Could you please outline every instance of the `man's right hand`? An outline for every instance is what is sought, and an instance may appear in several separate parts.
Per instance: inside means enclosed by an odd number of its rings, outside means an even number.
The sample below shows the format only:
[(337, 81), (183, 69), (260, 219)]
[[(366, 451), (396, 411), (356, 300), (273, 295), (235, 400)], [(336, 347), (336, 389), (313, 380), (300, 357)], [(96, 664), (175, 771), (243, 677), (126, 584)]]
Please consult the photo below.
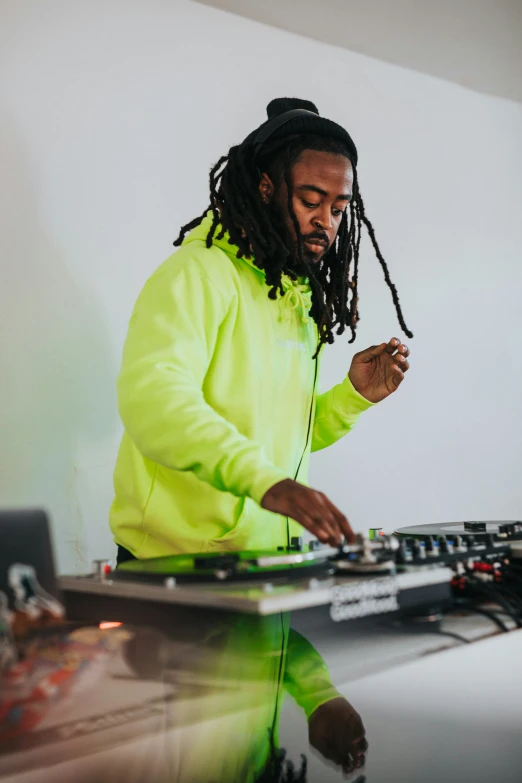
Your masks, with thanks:
[(291, 479), (285, 479), (272, 487), (264, 496), (261, 502), (262, 507), (272, 512), (294, 519), (321, 541), (332, 546), (340, 546), (343, 536), (349, 544), (355, 542), (355, 536), (348, 520), (325, 495)]

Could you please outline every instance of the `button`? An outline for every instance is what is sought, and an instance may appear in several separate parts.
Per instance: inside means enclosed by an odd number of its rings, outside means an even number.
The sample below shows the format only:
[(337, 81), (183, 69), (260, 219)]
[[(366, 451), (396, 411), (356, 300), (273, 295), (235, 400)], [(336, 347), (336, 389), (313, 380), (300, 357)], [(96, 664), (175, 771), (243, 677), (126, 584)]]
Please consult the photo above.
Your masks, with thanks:
[(481, 532), (486, 532), (487, 528), (485, 522), (464, 522), (464, 527), (466, 531)]
[(456, 551), (466, 551), (467, 549), (466, 543), (462, 536), (458, 535), (455, 537), (454, 546)]
[(382, 534), (382, 528), (370, 528), (369, 531), (369, 540), (373, 540), (381, 536)]
[(399, 563), (403, 563), (404, 564), (412, 561), (413, 556), (411, 546), (409, 540), (400, 539), (399, 542), (398, 559)]
[(439, 549), (441, 553), (448, 554), (453, 554), (454, 549), (453, 540), (449, 539), (444, 536), (439, 536)]
[(514, 535), (516, 532), (516, 526), (514, 523), (511, 523), (507, 524), (499, 525), (499, 531), (498, 529), (499, 534), (507, 536)]
[(439, 545), (437, 539), (433, 536), (428, 536), (425, 539), (426, 554), (433, 557), (439, 555)]

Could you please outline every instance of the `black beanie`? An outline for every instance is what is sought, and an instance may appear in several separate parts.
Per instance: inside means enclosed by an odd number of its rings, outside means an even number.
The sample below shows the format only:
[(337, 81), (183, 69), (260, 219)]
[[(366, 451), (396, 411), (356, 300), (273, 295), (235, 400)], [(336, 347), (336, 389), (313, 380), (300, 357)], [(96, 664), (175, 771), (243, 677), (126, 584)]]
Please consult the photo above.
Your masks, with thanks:
[(317, 107), (312, 102), (293, 98), (278, 98), (271, 101), (267, 107), (267, 121), (249, 135), (243, 143), (247, 145), (257, 146), (260, 152), (263, 146), (256, 145), (256, 139), (263, 130), (268, 129), (272, 120), (288, 112), (298, 109), (308, 112), (293, 117), (275, 129), (269, 136), (270, 141), (281, 139), (292, 135), (315, 134), (335, 139), (343, 143), (346, 147), (353, 165), (356, 166), (358, 157), (355, 145), (347, 131), (335, 122), (320, 116)]

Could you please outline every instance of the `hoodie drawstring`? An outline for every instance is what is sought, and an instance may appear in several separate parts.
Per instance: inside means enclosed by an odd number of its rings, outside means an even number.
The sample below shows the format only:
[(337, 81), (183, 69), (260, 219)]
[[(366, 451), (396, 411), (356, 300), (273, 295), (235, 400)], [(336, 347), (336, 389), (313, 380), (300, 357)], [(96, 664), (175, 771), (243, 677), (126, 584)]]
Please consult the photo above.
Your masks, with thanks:
[(296, 282), (286, 275), (282, 275), (281, 282), (285, 293), (280, 300), (283, 308), (282, 319), (289, 320), (289, 314), (288, 310), (294, 310), (301, 309), (301, 317), (302, 323), (306, 324), (310, 323), (310, 318), (308, 314), (311, 307), (311, 291), (308, 285), (302, 285)]

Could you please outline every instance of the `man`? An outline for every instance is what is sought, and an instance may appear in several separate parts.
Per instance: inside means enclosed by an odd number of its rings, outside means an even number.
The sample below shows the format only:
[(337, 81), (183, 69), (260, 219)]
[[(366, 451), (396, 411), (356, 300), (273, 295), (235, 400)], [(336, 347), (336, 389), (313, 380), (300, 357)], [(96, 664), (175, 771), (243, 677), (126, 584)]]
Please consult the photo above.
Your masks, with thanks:
[[(131, 319), (118, 383), (119, 409), (125, 428), (115, 472), (115, 494), (110, 523), (119, 548), (118, 561), (180, 553), (286, 547), (305, 528), (323, 542), (335, 545), (354, 536), (346, 516), (324, 494), (305, 486), (310, 452), (327, 447), (349, 432), (362, 412), (396, 391), (408, 369), (408, 348), (396, 338), (355, 355), (345, 381), (324, 394), (317, 394), (318, 366), (322, 346), (349, 327), (353, 342), (357, 322), (359, 245), (362, 225), (366, 226), (390, 288), (402, 328), (407, 334), (397, 295), (363, 206), (356, 172), (357, 150), (346, 130), (319, 115), (315, 106), (307, 101), (277, 99), (268, 106), (268, 120), (219, 161), (210, 173), (210, 208), (182, 229), (176, 245), (182, 245), (151, 277), (139, 297)], [(283, 684), (307, 713), (311, 742), (329, 758), (347, 767), (360, 764), (367, 746), (360, 717), (332, 686), (323, 663), (306, 640), (288, 629), (288, 618), (264, 618), (261, 632), (284, 659), (273, 687), (276, 695)], [(274, 737), (280, 699), (276, 698), (270, 737)]]
[(356, 175), (357, 150), (345, 129), (319, 116), (313, 103), (281, 98), (268, 105), (269, 120), (220, 160), (210, 173), (210, 210), (184, 228), (176, 244), (183, 244), (151, 277), (139, 297), (130, 323), (118, 385), (119, 407), (125, 430), (115, 471), (115, 498), (111, 511), (111, 524), (121, 560), (129, 557), (148, 558), (167, 554), (232, 549), (276, 549), (305, 528), (322, 541), (335, 545), (354, 536), (346, 516), (324, 495), (306, 486), (309, 453), (333, 444), (353, 427), (361, 412), (395, 392), (408, 369), (408, 348), (396, 338), (355, 355), (345, 381), (324, 394), (316, 394), (319, 349), (349, 326), (354, 340), (357, 320), (359, 243), (362, 223), (366, 225), (390, 287), (400, 321), (407, 334), (396, 291), (365, 212)]

